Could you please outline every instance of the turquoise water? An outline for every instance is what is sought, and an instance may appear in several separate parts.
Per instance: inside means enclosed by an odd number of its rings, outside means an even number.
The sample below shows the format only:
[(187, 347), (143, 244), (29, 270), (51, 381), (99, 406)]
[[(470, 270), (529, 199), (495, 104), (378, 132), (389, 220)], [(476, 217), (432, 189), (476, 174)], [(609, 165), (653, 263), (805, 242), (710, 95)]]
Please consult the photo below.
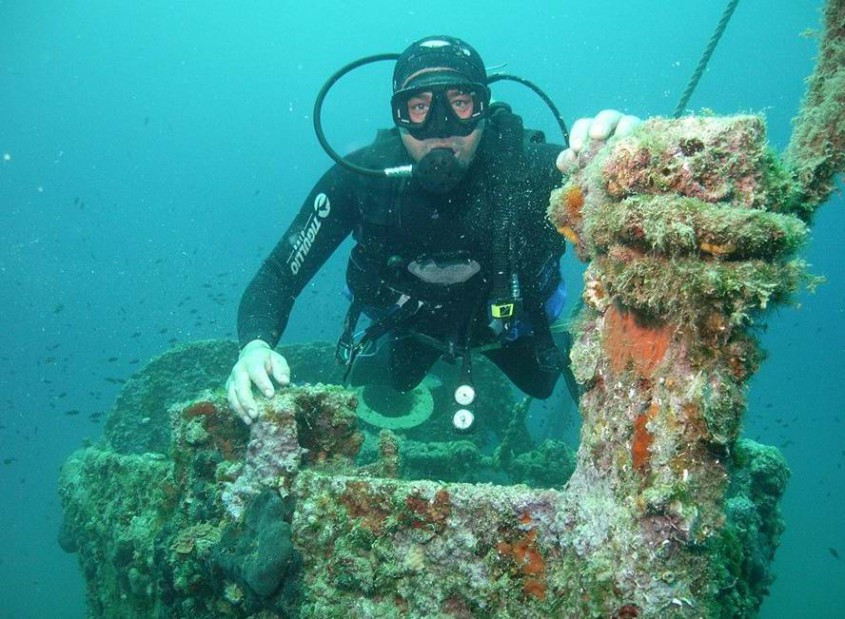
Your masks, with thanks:
[[(64, 554), (54, 540), (61, 516), (56, 491), (58, 466), (87, 437), (99, 437), (102, 419), (123, 380), (148, 358), (176, 342), (233, 335), (238, 295), (328, 162), (310, 128), (313, 99), (326, 77), (345, 62), (373, 53), (401, 50), (409, 41), (431, 33), (451, 33), (470, 40), (490, 66), (501, 65), (542, 85), (570, 121), (609, 106), (642, 116), (671, 113), (724, 7), (720, 1), (452, 3), (312, 2), (16, 2), (0, 0), (0, 288), (2, 292), (0, 447), (0, 617), (83, 617), (84, 589), (74, 556)], [(794, 474), (782, 507), (788, 525), (774, 566), (779, 575), (762, 617), (834, 617), (845, 607), (845, 413), (842, 407), (845, 371), (845, 276), (842, 266), (845, 217), (841, 195), (820, 210), (806, 257), (829, 283), (770, 315), (761, 336), (770, 356), (751, 385), (747, 435), (783, 448)], [(728, 114), (744, 110), (765, 113), (774, 148), (784, 148), (817, 48), (802, 32), (818, 26), (821, 2), (744, 0), (740, 5), (689, 106)], [(333, 143), (343, 152), (366, 143), (389, 121), (387, 102), (390, 66), (364, 68), (340, 84), (327, 103), (325, 125)], [(290, 323), (286, 340), (336, 339), (345, 308), (341, 293), (342, 250), (309, 286)], [(494, 96), (512, 102), (529, 124), (555, 136), (554, 123), (541, 103), (516, 85), (496, 85)], [(561, 398), (536, 410), (537, 425), (560, 426)], [(570, 255), (566, 266), (576, 287), (578, 266)]]

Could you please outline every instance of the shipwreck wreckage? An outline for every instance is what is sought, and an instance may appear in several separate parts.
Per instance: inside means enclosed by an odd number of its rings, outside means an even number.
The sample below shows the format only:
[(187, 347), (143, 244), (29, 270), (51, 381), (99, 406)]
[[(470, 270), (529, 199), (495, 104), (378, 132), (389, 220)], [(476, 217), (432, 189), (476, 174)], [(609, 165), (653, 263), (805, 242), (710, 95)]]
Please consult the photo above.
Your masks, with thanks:
[(330, 385), (338, 376), (331, 350), (316, 344), (285, 349), (301, 383), (264, 402), (260, 420), (247, 428), (228, 412), (220, 387), (238, 351), (231, 341), (198, 342), (163, 353), (127, 383), (110, 414), (103, 439), (74, 453), (63, 467), (60, 490), (65, 516), (59, 538), (64, 549), (77, 553), (87, 584), (88, 611), (95, 617), (335, 617), (754, 616), (772, 579), (769, 568), (783, 525), (778, 505), (790, 473), (778, 450), (740, 437), (745, 385), (761, 358), (749, 321), (814, 281), (796, 253), (805, 240), (814, 210), (832, 193), (835, 175), (845, 167), (845, 1), (829, 2), (819, 58), (788, 148), (782, 157), (768, 149), (763, 120), (757, 116), (654, 118), (602, 148), (582, 153), (578, 169), (552, 197), (548, 217), (587, 263), (582, 310), (573, 323), (572, 364), (583, 391), (579, 404), (583, 422), (577, 455), (554, 441), (531, 448), (521, 422), (524, 411), (492, 371), (484, 375), (486, 419), (500, 446), (491, 454), (471, 439), (454, 441), (436, 425), (440, 383), (424, 383), (392, 418), (366, 404), (378, 396)]

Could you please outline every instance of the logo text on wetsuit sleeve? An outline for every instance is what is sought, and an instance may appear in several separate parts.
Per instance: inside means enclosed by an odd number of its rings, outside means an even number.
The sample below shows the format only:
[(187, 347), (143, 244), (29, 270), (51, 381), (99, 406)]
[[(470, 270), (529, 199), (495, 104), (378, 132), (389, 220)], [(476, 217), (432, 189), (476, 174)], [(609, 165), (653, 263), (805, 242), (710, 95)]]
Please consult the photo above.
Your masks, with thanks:
[(287, 261), (289, 263), (291, 274), (296, 275), (300, 269), (304, 260), (307, 256), (322, 225), (322, 220), (329, 215), (331, 208), (330, 200), (326, 194), (320, 193), (315, 197), (313, 205), (313, 211), (306, 222), (303, 228), (291, 241), (293, 249)]

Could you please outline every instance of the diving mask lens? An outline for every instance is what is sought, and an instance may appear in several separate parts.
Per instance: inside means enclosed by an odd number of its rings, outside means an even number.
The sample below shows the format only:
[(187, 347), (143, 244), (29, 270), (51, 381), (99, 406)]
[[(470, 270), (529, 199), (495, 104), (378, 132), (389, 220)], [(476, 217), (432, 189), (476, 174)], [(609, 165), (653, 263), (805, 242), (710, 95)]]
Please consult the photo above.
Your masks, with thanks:
[(395, 125), (408, 130), (413, 134), (424, 133), (429, 126), (444, 124), (451, 130), (450, 135), (467, 135), (473, 131), (478, 121), (486, 114), (489, 103), (490, 93), (486, 86), (479, 84), (465, 84), (438, 85), (434, 87), (410, 88), (397, 91), (392, 97), (392, 108)]

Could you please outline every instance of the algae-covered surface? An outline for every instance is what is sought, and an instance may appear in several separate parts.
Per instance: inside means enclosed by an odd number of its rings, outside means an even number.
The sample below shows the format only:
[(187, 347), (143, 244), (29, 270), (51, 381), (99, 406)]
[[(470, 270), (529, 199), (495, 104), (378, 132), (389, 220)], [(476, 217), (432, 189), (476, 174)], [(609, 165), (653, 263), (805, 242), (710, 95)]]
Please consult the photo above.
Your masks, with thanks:
[[(355, 415), (356, 393), (337, 387), (317, 385), (289, 388), (263, 404), (261, 418), (248, 429), (228, 411), (219, 390), (168, 407), (169, 444), (166, 450), (139, 454), (115, 449), (107, 440), (74, 453), (62, 469), (61, 492), (65, 513), (60, 539), (64, 549), (77, 554), (86, 579), (90, 614), (107, 617), (184, 616), (198, 617), (301, 616), (469, 616), (536, 617), (566, 613), (603, 614), (609, 607), (644, 606), (652, 599), (666, 610), (692, 609), (705, 590), (687, 590), (682, 584), (690, 560), (703, 566), (730, 548), (730, 560), (718, 561), (715, 583), (731, 582), (729, 608), (755, 608), (768, 578), (768, 565), (782, 527), (777, 506), (788, 472), (777, 451), (742, 440), (724, 466), (733, 475), (726, 521), (717, 534), (703, 536), (692, 559), (682, 549), (691, 541), (678, 516), (649, 515), (645, 529), (596, 468), (564, 488), (572, 469), (571, 455), (550, 445), (518, 454), (504, 472), (533, 486), (402, 479), (413, 472), (422, 445), (383, 429), (377, 434), (375, 459), (356, 462), (364, 437)], [(496, 467), (470, 440), (426, 444), (442, 465), (474, 475), (470, 468)], [(207, 342), (173, 351), (151, 363), (141, 376), (186, 355), (215, 371), (215, 351), (226, 351), (231, 344)], [(650, 571), (657, 556), (662, 570), (656, 580)], [(460, 467), (466, 457), (474, 467)]]
[[(572, 453), (560, 442), (546, 441), (533, 450), (521, 421), (525, 406), (516, 404), (494, 366), (479, 362), (477, 384), (489, 394), (478, 410), (488, 413), (487, 433), (503, 437), (496, 451), (483, 450), (477, 434), (458, 439), (443, 427), (451, 416), (438, 397), (423, 442), (417, 427), (400, 436), (356, 416), (360, 393), (336, 386), (307, 383), (308, 379), (337, 372), (332, 345), (320, 343), (287, 347), (281, 351), (298, 368), (294, 376), (306, 384), (288, 389), (263, 404), (261, 419), (247, 428), (228, 410), (221, 387), (225, 367), (237, 350), (232, 342), (221, 340), (182, 345), (154, 359), (126, 384), (110, 414), (103, 440), (72, 455), (62, 468), (61, 493), (65, 514), (59, 537), (63, 549), (77, 554), (87, 582), (89, 611), (95, 616), (251, 616), (261, 611), (276, 616), (324, 616), (308, 607), (327, 607), (313, 588), (302, 583), (323, 569), (308, 558), (327, 549), (312, 549), (315, 512), (324, 501), (296, 480), (305, 470), (331, 481), (344, 475), (365, 484), (381, 479), (428, 477), (455, 482), (488, 478), (543, 486), (562, 485), (572, 472)], [(316, 529), (341, 527), (326, 513), (317, 518)], [(499, 394), (498, 422), (490, 394)], [(356, 518), (369, 505), (349, 506)], [(430, 381), (434, 392), (444, 387), (436, 381)], [(314, 502), (306, 506), (304, 491)]]
[[(61, 491), (65, 513), (61, 539), (65, 548), (77, 553), (88, 583), (89, 606), (97, 616), (331, 616), (390, 617), (467, 616), (752, 616), (757, 612), (774, 578), (770, 567), (784, 528), (779, 506), (790, 472), (779, 450), (739, 437), (749, 381), (763, 357), (751, 328), (754, 319), (816, 282), (796, 253), (808, 235), (802, 188), (766, 145), (764, 123), (756, 116), (648, 120), (630, 134), (581, 154), (578, 168), (552, 197), (548, 217), (587, 262), (582, 309), (571, 325), (573, 370), (583, 390), (578, 404), (584, 422), (577, 454), (551, 442), (535, 445), (521, 432), (526, 406), (503, 396), (491, 404), (486, 435), (500, 446), (492, 452), (476, 439), (455, 438), (435, 422), (448, 418), (434, 398), (445, 379), (431, 380), (403, 404), (375, 415), (376, 396), (358, 416), (359, 400), (368, 394), (320, 383), (291, 387), (262, 402), (259, 419), (247, 428), (228, 412), (220, 387), (221, 357), (231, 358), (231, 344), (210, 342), (186, 346), (155, 359), (124, 389), (107, 427), (106, 440), (74, 454), (63, 469)], [(314, 345), (282, 351), (305, 371), (320, 375), (330, 351)], [(218, 386), (189, 398), (187, 391), (218, 380)], [(501, 376), (481, 373), (493, 392)], [(167, 394), (172, 401), (143, 399), (149, 393)]]

